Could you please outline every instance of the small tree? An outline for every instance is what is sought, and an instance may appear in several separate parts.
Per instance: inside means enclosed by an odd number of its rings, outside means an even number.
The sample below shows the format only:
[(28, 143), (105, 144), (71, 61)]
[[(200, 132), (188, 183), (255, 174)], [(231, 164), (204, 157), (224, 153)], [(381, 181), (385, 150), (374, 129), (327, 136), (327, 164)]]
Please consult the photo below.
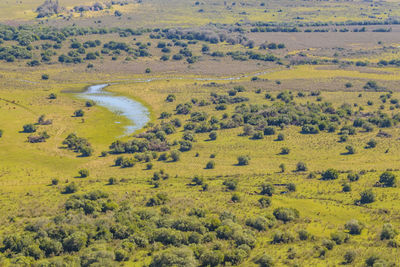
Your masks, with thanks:
[(77, 173), (79, 173), (81, 178), (85, 178), (89, 176), (89, 171), (86, 169), (82, 169)]
[(206, 169), (214, 169), (215, 167), (215, 162), (213, 161), (209, 161), (206, 165)]
[(68, 184), (65, 188), (63, 193), (68, 194), (74, 193), (78, 191), (78, 187), (73, 181), (72, 183)]
[(265, 195), (272, 196), (274, 194), (275, 190), (275, 188), (273, 184), (269, 183), (263, 183), (262, 185), (261, 183), (260, 189), (260, 193), (261, 195)]
[(267, 197), (261, 197), (258, 201), (260, 205), (262, 208), (266, 208), (270, 206), (271, 204), (271, 199)]
[(173, 162), (176, 162), (180, 160), (180, 152), (175, 150), (173, 151), (171, 151), (170, 156)]
[(368, 141), (367, 144), (367, 148), (375, 148), (377, 144), (377, 141), (373, 139), (372, 139)]
[(329, 169), (325, 171), (322, 174), (322, 180), (334, 180), (338, 178), (339, 174), (339, 172), (337, 170), (333, 169)]
[(213, 131), (209, 134), (210, 141), (211, 140), (216, 140), (217, 138), (217, 132)]
[(302, 162), (298, 162), (296, 166), (296, 171), (300, 172), (304, 171), (308, 171), (307, 170), (306, 164)]
[(346, 145), (347, 154), (355, 154), (355, 152), (356, 152), (354, 147), (350, 145), (348, 145), (347, 147)]
[(37, 128), (36, 125), (32, 124), (25, 124), (23, 127), (23, 132), (27, 133), (31, 133), (36, 132)]
[(264, 267), (271, 267), (275, 266), (275, 265), (274, 261), (272, 257), (266, 254), (263, 254), (255, 259), (254, 262), (259, 265), (257, 266)]
[(290, 153), (290, 149), (288, 147), (284, 147), (282, 148), (281, 149), (281, 150), (280, 154), (282, 155), (286, 155)]
[(239, 156), (237, 159), (238, 161), (238, 165), (240, 166), (249, 165), (250, 157), (247, 155), (241, 155), (243, 156)]
[(296, 209), (290, 208), (286, 208), (280, 207), (282, 208), (278, 208), (273, 211), (273, 214), (277, 220), (280, 220), (286, 223), (287, 222), (291, 221), (299, 217), (299, 213)]
[(285, 137), (284, 138), (284, 134), (280, 133), (279, 135), (278, 133), (277, 140), (278, 141), (283, 141)]
[(380, 235), (380, 239), (383, 240), (388, 239), (392, 239), (397, 236), (398, 232), (393, 226), (392, 224), (388, 223), (387, 223), (383, 225), (382, 230)]
[(345, 224), (345, 229), (349, 231), (349, 234), (354, 235), (360, 235), (364, 227), (364, 225), (357, 220), (353, 219), (349, 221)]
[(295, 192), (296, 190), (296, 185), (293, 183), (289, 183), (289, 185), (288, 183), (286, 187), (287, 189), (287, 190), (291, 192)]
[(366, 204), (371, 203), (375, 201), (375, 195), (371, 189), (369, 189), (362, 191), (360, 194), (360, 203), (362, 204)]
[(281, 173), (284, 173), (286, 169), (286, 167), (284, 163), (283, 163), (279, 165), (279, 167), (281, 171)]
[(50, 93), (52, 94), (49, 94), (48, 98), (51, 99), (57, 99), (57, 95), (54, 93)]
[(344, 255), (344, 262), (345, 264), (349, 264), (353, 263), (357, 255), (355, 251), (353, 250), (348, 250)]
[(82, 109), (78, 109), (80, 110), (76, 110), (74, 113), (74, 116), (77, 117), (83, 117), (84, 115), (84, 111)]
[(392, 173), (387, 171), (381, 174), (379, 182), (385, 187), (395, 187), (396, 183), (396, 176)]

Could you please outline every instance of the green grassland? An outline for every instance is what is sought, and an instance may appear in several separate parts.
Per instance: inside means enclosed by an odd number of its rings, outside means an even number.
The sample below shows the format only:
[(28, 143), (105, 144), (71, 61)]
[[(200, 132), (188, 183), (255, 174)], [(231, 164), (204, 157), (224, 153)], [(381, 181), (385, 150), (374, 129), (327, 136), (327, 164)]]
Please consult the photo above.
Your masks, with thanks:
[[(377, 202), (364, 206), (353, 205), (362, 190), (374, 186), (383, 170), (396, 168), (400, 147), (397, 140), (400, 134), (397, 128), (384, 130), (391, 134), (392, 138), (376, 138), (378, 129), (367, 133), (359, 132), (345, 143), (338, 143), (339, 136), (334, 133), (322, 133), (315, 135), (302, 135), (299, 127), (290, 126), (279, 131), (285, 135), (285, 141), (276, 141), (276, 136), (267, 136), (261, 140), (254, 140), (241, 135), (243, 129), (219, 130), (217, 141), (208, 141), (208, 134), (197, 134), (191, 151), (182, 153), (180, 162), (172, 163), (153, 161), (153, 170), (146, 170), (146, 163), (138, 163), (132, 168), (121, 169), (113, 166), (116, 156), (99, 157), (101, 151), (108, 150), (108, 146), (123, 132), (123, 125), (114, 123), (122, 119), (101, 107), (86, 108), (85, 122), (71, 116), (73, 111), (84, 106), (83, 101), (76, 98), (72, 92), (80, 92), (88, 84), (99, 79), (91, 74), (73, 74), (67, 69), (48, 71), (53, 79), (40, 81), (40, 71), (23, 76), (28, 81), (17, 86), (9, 87), (19, 78), (6, 73), (2, 74), (4, 83), (1, 91), (2, 127), (4, 133), (1, 139), (2, 163), (1, 192), (3, 233), (18, 229), (29, 220), (58, 213), (63, 203), (69, 196), (60, 193), (66, 183), (77, 182), (81, 193), (99, 189), (110, 193), (113, 199), (119, 202), (130, 199), (139, 208), (146, 199), (158, 192), (168, 192), (171, 201), (167, 204), (177, 214), (187, 213), (191, 207), (200, 207), (213, 213), (217, 213), (228, 210), (236, 214), (241, 222), (264, 213), (268, 214), (277, 207), (295, 207), (300, 213), (300, 219), (295, 223), (283, 224), (265, 232), (256, 233), (257, 245), (251, 253), (254, 257), (267, 251), (275, 260), (278, 265), (293, 262), (302, 265), (316, 265), (339, 264), (346, 249), (356, 248), (359, 264), (371, 253), (379, 253), (392, 260), (397, 248), (389, 248), (379, 237), (380, 227), (387, 222), (397, 225), (395, 218), (399, 211), (398, 206), (399, 197), (397, 189), (374, 188)], [(167, 76), (166, 80), (142, 83), (123, 81), (109, 87), (109, 91), (139, 100), (151, 107), (152, 123), (159, 123), (159, 115), (164, 111), (175, 113), (175, 103), (185, 103), (193, 98), (208, 99), (211, 92), (223, 95), (228, 89), (241, 84), (246, 84), (246, 92), (240, 94), (249, 98), (252, 104), (269, 104), (264, 96), (267, 91), (274, 96), (280, 92), (278, 88), (256, 93), (257, 82), (250, 83), (247, 78), (234, 82), (215, 80), (217, 87), (206, 86), (211, 82), (194, 81), (190, 75), (183, 79), (174, 79)], [(364, 81), (371, 76), (355, 71), (338, 70), (338, 74), (313, 68), (314, 73), (295, 68), (284, 73), (279, 69), (261, 77), (272, 80), (281, 79), (283, 86), (286, 80), (311, 79), (345, 79)], [(344, 103), (356, 104), (365, 108), (365, 112), (375, 110), (379, 104), (380, 92), (363, 92), (362, 88), (321, 92), (321, 98), (337, 107)], [(328, 251), (324, 258), (314, 256), (313, 244), (321, 242), (354, 217), (367, 225), (362, 235), (353, 237), (350, 242)], [(298, 161), (306, 162), (309, 171), (320, 172), (330, 168), (346, 171), (369, 171), (357, 182), (351, 183), (352, 191), (348, 193), (341, 192), (341, 184), (348, 179), (342, 173), (336, 181), (322, 181), (317, 178), (307, 179), (308, 172), (300, 174), (293, 172)], [(53, 124), (39, 127), (47, 130), (51, 137), (47, 142), (38, 144), (26, 143), (27, 134), (20, 132), (24, 124), (35, 121), (41, 113), (54, 120)], [(63, 140), (71, 131), (91, 141), (95, 151), (93, 156), (84, 159), (60, 147)], [(272, 197), (272, 205), (264, 211), (257, 206), (259, 184), (266, 181), (276, 184), (277, 192), (286, 190), (281, 184), (294, 183), (297, 188), (296, 192), (281, 194)], [(315, 237), (314, 241), (297, 241), (284, 245), (273, 245), (269, 243), (276, 228), (294, 233), (298, 230), (305, 229)], [(232, 203), (230, 199), (232, 193), (226, 192), (222, 182), (230, 177), (239, 179), (238, 191), (242, 202)], [(171, 176), (157, 190), (147, 183), (154, 171), (163, 169)], [(209, 191), (203, 192), (188, 185), (194, 175), (201, 175), (209, 185)], [(233, 105), (224, 111), (215, 111), (212, 105), (195, 109), (218, 117), (233, 112)], [(145, 257), (138, 251), (132, 254), (133, 266), (151, 262), (151, 257)], [(249, 166), (235, 166), (238, 155), (251, 155)], [(88, 179), (76, 178), (78, 170), (86, 167), (90, 172)], [(215, 154), (215, 168), (210, 170), (204, 168), (211, 154)], [(364, 149), (366, 142), (372, 138), (378, 139), (377, 148)], [(353, 145), (358, 152), (353, 155), (343, 155), (347, 144)], [(110, 186), (106, 185), (110, 177), (125, 180), (121, 184)], [(294, 100), (299, 103), (315, 102), (315, 95)], [(380, 83), (392, 79), (386, 74), (374, 74)], [(297, 252), (294, 260), (286, 260), (288, 248)], [(183, 134), (180, 130), (167, 138), (178, 141)], [(176, 102), (170, 103), (165, 101), (166, 96), (172, 93), (176, 96)], [(279, 155), (282, 146), (290, 148), (290, 155)], [(50, 186), (52, 177), (60, 179), (59, 186)], [(286, 166), (286, 173), (280, 173), (279, 166), (283, 162)], [(54, 100), (46, 99), (51, 92), (59, 96)], [(251, 257), (241, 264), (247, 266), (253, 264)], [(172, 115), (184, 121), (189, 120), (188, 116)], [(389, 112), (390, 103), (385, 103), (384, 110)], [(366, 104), (369, 100), (374, 102), (373, 107)], [(66, 82), (62, 82), (59, 75), (65, 77)], [(398, 93), (394, 92), (392, 98), (398, 98)], [(73, 75), (75, 83), (69, 83)], [(121, 75), (120, 79), (130, 79)], [(113, 82), (107, 79), (102, 82)]]

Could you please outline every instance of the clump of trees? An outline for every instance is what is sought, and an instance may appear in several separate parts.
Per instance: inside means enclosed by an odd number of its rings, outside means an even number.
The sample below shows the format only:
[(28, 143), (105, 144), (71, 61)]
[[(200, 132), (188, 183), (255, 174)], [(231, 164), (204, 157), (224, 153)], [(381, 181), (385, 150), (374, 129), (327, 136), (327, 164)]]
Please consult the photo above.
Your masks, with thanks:
[(74, 133), (70, 133), (63, 142), (62, 144), (67, 146), (68, 149), (73, 151), (77, 153), (81, 153), (81, 156), (86, 157), (87, 157), (92, 155), (94, 150), (93, 149), (91, 145), (86, 138), (79, 137)]

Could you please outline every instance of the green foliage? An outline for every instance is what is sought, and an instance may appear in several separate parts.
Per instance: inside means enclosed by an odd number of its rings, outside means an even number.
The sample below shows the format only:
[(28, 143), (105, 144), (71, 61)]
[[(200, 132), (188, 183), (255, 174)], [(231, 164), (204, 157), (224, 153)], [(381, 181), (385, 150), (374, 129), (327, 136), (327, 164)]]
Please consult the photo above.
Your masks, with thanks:
[(380, 175), (379, 183), (383, 185), (381, 186), (388, 187), (395, 187), (396, 185), (396, 177), (393, 173), (386, 171)]
[(322, 174), (322, 180), (334, 180), (338, 178), (339, 176), (339, 172), (337, 170), (333, 169), (329, 169), (325, 171)]
[(345, 229), (348, 230), (349, 234), (354, 235), (360, 235), (362, 230), (363, 230), (364, 226), (365, 225), (361, 223), (357, 220), (354, 219), (349, 221), (345, 224)]
[(246, 155), (241, 155), (243, 156), (238, 156), (237, 161), (238, 159), (238, 165), (240, 166), (249, 165), (250, 159), (250, 157)]
[(275, 188), (273, 184), (269, 183), (263, 183), (262, 185), (261, 183), (260, 190), (260, 194), (263, 195), (272, 196), (275, 192)]
[(299, 213), (296, 209), (290, 208), (286, 208), (280, 207), (282, 208), (278, 208), (273, 211), (273, 214), (277, 220), (280, 220), (286, 223), (287, 222), (293, 221), (299, 217)]
[(23, 132), (27, 133), (31, 133), (36, 132), (37, 128), (36, 125), (32, 124), (25, 124), (23, 127)]
[(80, 171), (78, 172), (81, 178), (85, 178), (89, 176), (89, 170), (85, 169), (80, 169), (82, 170), (78, 170)]
[(371, 189), (369, 189), (362, 191), (360, 194), (360, 203), (362, 204), (366, 204), (371, 203), (375, 201), (375, 195)]

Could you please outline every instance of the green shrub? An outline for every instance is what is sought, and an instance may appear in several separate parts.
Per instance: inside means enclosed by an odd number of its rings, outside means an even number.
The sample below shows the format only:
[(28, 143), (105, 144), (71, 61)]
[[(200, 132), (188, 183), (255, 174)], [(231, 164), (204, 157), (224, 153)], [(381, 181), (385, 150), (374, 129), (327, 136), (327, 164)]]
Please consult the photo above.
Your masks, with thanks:
[(89, 176), (89, 170), (85, 169), (81, 169), (80, 171), (79, 169), (79, 173), (81, 178), (85, 178)]
[(366, 204), (371, 203), (375, 201), (375, 195), (371, 189), (369, 189), (362, 191), (360, 194), (360, 203), (362, 204)]
[(267, 254), (264, 254), (259, 256), (253, 261), (259, 266), (262, 267), (271, 267), (275, 266), (275, 264), (273, 258)]
[(299, 213), (296, 209), (290, 208), (286, 208), (280, 207), (282, 208), (278, 208), (273, 211), (273, 214), (277, 220), (280, 220), (286, 223), (287, 222), (292, 221), (298, 218), (299, 217)]
[(261, 197), (258, 201), (260, 205), (262, 208), (266, 208), (270, 206), (271, 202), (271, 199), (267, 197)]
[(272, 196), (274, 194), (275, 190), (275, 188), (273, 184), (269, 183), (263, 183), (262, 185), (261, 183), (260, 190), (260, 194), (263, 195)]
[(68, 184), (65, 188), (63, 193), (68, 194), (74, 193), (78, 191), (78, 187), (73, 181), (72, 183)]
[(322, 174), (322, 180), (334, 180), (338, 178), (339, 176), (339, 172), (337, 170), (333, 169), (329, 169), (325, 171)]
[(298, 162), (296, 166), (296, 171), (298, 172), (307, 171), (307, 169), (306, 164), (302, 162)]
[(214, 169), (215, 167), (215, 162), (213, 161), (209, 161), (206, 165), (206, 169)]
[(238, 161), (238, 165), (240, 166), (249, 165), (250, 157), (245, 155), (241, 155), (243, 156), (239, 156), (237, 159)]
[(380, 178), (379, 183), (383, 185), (385, 187), (395, 187), (396, 185), (396, 177), (393, 173), (386, 171), (380, 175)]
[(354, 262), (356, 258), (357, 254), (354, 250), (348, 250), (344, 255), (344, 263), (346, 264), (350, 264)]
[(388, 239), (392, 239), (397, 236), (398, 232), (393, 226), (392, 224), (388, 223), (387, 223), (383, 225), (380, 235), (380, 239), (383, 240)]
[(36, 125), (32, 124), (25, 124), (23, 127), (23, 132), (27, 133), (31, 133), (36, 132), (37, 128)]
[(82, 109), (78, 109), (80, 110), (76, 110), (74, 113), (74, 116), (77, 117), (83, 117), (84, 115), (84, 111)]
[(345, 224), (345, 229), (349, 231), (349, 234), (354, 235), (360, 235), (364, 227), (364, 225), (357, 220), (353, 219), (349, 221)]

